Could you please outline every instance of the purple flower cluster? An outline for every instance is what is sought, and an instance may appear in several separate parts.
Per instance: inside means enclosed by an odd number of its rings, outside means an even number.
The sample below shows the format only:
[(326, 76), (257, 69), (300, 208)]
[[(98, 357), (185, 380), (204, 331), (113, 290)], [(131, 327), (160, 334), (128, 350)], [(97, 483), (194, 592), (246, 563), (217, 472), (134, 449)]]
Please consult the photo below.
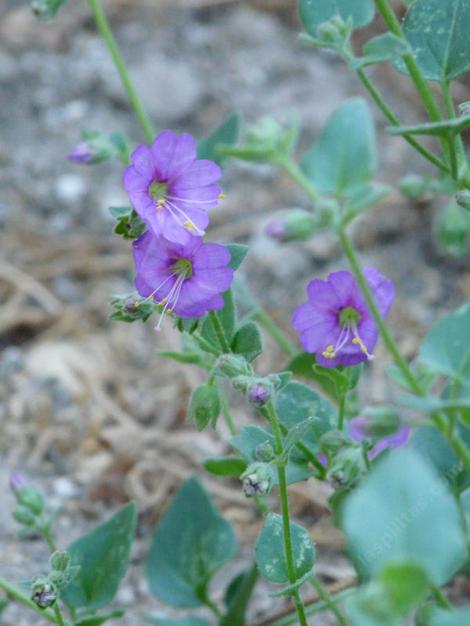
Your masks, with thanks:
[(160, 328), (163, 314), (173, 312), (181, 318), (201, 317), (208, 311), (220, 309), (225, 304), (221, 294), (230, 288), (233, 278), (233, 270), (229, 267), (230, 253), (226, 247), (212, 243), (203, 243), (202, 237), (209, 222), (208, 209), (215, 207), (222, 196), (220, 187), (216, 184), (222, 175), (218, 165), (211, 161), (197, 159), (196, 143), (193, 137), (186, 133), (178, 135), (167, 129), (158, 135), (151, 146), (139, 145), (131, 155), (131, 164), (124, 172), (123, 183), (135, 211), (149, 228), (133, 245), (134, 258), (136, 267), (136, 288), (141, 296), (153, 299), (162, 306), (162, 315), (156, 328)]
[[(359, 285), (353, 275), (347, 271), (339, 271), (330, 274), (326, 280), (312, 280), (307, 287), (308, 301), (295, 309), (292, 320), (293, 328), (300, 333), (300, 339), (305, 351), (315, 354), (317, 363), (329, 369), (338, 366), (352, 366), (373, 358), (372, 353), (378, 338), (378, 329), (361, 292)], [(385, 278), (374, 268), (366, 268), (364, 274), (379, 310), (383, 318), (388, 314), (395, 296), (394, 284)]]

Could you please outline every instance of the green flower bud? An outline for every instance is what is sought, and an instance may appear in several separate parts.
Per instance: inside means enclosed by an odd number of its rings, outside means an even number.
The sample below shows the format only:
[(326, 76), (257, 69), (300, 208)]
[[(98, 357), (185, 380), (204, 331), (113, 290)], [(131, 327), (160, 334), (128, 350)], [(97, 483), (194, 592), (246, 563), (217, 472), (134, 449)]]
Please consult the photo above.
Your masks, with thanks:
[(244, 492), (247, 497), (263, 496), (268, 494), (272, 487), (272, 468), (268, 463), (257, 462), (251, 464), (241, 476)]
[(327, 474), (327, 479), (332, 483), (335, 488), (340, 488), (349, 487), (353, 485), (365, 471), (363, 455), (361, 449), (354, 447), (350, 447), (339, 452), (334, 461)]
[(410, 174), (405, 176), (400, 180), (399, 187), (400, 190), (403, 195), (409, 198), (415, 199), (420, 197), (422, 195), (428, 190), (429, 182), (429, 178), (419, 175), (414, 174)]
[(342, 49), (349, 41), (353, 27), (352, 19), (350, 18), (345, 22), (340, 15), (336, 15), (327, 21), (322, 23), (317, 27), (316, 34), (316, 44), (324, 47), (328, 47), (336, 49)]
[(334, 455), (342, 448), (350, 443), (350, 439), (344, 434), (338, 430), (334, 429), (327, 432), (320, 437), (319, 444), (320, 450), (324, 452), (327, 456)]
[(63, 571), (67, 570), (70, 564), (71, 559), (69, 553), (66, 551), (55, 551), (51, 556), (49, 560), (50, 565), (51, 569), (59, 571)]
[(317, 221), (314, 214), (302, 209), (291, 209), (281, 213), (266, 225), (265, 232), (268, 236), (284, 243), (286, 242), (308, 240), (314, 234), (317, 225)]
[(455, 198), (458, 205), (463, 208), (470, 211), (470, 191), (468, 190), (462, 190), (458, 192), (457, 191)]
[(39, 515), (43, 512), (45, 504), (43, 495), (35, 488), (29, 485), (24, 486), (19, 488), (15, 493), (16, 498), (18, 503), (22, 505), (28, 509), (35, 515)]
[(252, 376), (254, 372), (251, 366), (243, 356), (234, 354), (225, 354), (220, 356), (215, 367), (215, 373), (220, 376), (223, 376), (228, 378), (232, 378), (240, 376)]
[(188, 416), (189, 420), (195, 422), (198, 431), (202, 431), (210, 423), (214, 427), (221, 410), (221, 400), (218, 388), (212, 385), (206, 384), (200, 386), (192, 393)]
[(453, 201), (442, 211), (437, 221), (437, 235), (438, 241), (441, 247), (445, 252), (454, 256), (460, 256), (465, 253), (470, 232), (470, 216), (465, 212)]
[(258, 460), (262, 462), (268, 462), (274, 459), (275, 454), (272, 446), (269, 441), (265, 441), (257, 446), (255, 450), (255, 455)]
[(12, 511), (12, 515), (15, 520), (19, 523), (25, 526), (30, 528), (35, 526), (36, 522), (36, 518), (34, 514), (28, 509), (25, 507), (21, 506), (16, 508)]
[(46, 18), (54, 17), (58, 10), (63, 5), (66, 0), (33, 0), (31, 3), (31, 9), (36, 16)]
[(39, 608), (44, 609), (53, 606), (57, 599), (57, 592), (53, 583), (46, 577), (37, 577), (33, 582), (31, 590), (32, 593), (31, 598)]

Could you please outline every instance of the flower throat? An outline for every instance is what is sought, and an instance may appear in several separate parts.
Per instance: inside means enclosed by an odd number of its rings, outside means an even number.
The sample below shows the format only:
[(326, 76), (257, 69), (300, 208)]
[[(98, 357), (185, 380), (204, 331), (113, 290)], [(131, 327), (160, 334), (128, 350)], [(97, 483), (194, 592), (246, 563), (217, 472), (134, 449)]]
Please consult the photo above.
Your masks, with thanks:
[(337, 357), (342, 349), (350, 342), (354, 345), (358, 346), (361, 352), (365, 354), (369, 361), (374, 357), (368, 352), (367, 348), (359, 335), (357, 325), (361, 320), (361, 316), (355, 308), (351, 307), (344, 307), (339, 313), (338, 321), (341, 327), (341, 331), (336, 344), (337, 345), (329, 344), (322, 353), (323, 357), (327, 359), (333, 359)]

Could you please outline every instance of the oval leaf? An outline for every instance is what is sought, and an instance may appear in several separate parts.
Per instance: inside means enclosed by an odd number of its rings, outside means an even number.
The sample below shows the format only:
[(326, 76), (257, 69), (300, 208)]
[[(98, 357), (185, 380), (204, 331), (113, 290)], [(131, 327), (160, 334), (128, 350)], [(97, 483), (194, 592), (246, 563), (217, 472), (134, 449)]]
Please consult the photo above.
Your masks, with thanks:
[(370, 112), (365, 102), (361, 99), (351, 99), (333, 113), (322, 130), (319, 138), (312, 148), (305, 153), (301, 161), (301, 167), (318, 192), (326, 194), (330, 193), (339, 196), (347, 195), (371, 179), (376, 169), (375, 142), (375, 132)]
[(377, 465), (359, 488), (344, 503), (342, 519), (349, 546), (357, 566), (365, 575), (373, 576), (391, 561), (412, 560), (425, 569), (434, 584), (441, 585), (448, 581), (466, 560), (467, 547), (459, 510), (452, 494), (446, 485), (437, 475), (433, 468), (422, 460), (414, 451), (404, 450), (393, 453)]
[[(284, 549), (284, 537), (282, 517), (276, 514), (270, 513), (266, 519), (255, 546), (256, 563), (261, 574), (272, 583), (285, 583), (289, 581)], [(300, 579), (312, 570), (315, 559), (315, 550), (307, 530), (295, 523), (291, 523), (291, 533), (296, 575), (296, 580)]]
[(300, 0), (299, 5), (299, 11), (300, 17), (305, 29), (310, 35), (315, 36), (318, 26), (322, 23), (327, 21), (335, 15), (340, 15), (345, 22), (351, 17), (355, 28), (366, 25), (373, 19), (374, 13), (374, 5), (373, 0)]
[(148, 558), (147, 571), (152, 593), (165, 603), (180, 608), (191, 608), (203, 604), (201, 598), (211, 577), (219, 568), (233, 557), (239, 548), (232, 526), (219, 514), (205, 490), (196, 478), (190, 478), (179, 490), (155, 531)]
[(105, 606), (114, 598), (119, 585), (127, 570), (131, 546), (135, 535), (136, 519), (136, 508), (134, 503), (130, 503), (118, 511), (113, 517), (90, 533), (80, 538), (67, 548), (71, 558), (72, 564), (80, 566), (78, 574), (73, 580), (61, 593), (61, 597), (69, 607), (78, 608), (85, 607), (90, 610), (96, 610)]
[[(468, 29), (470, 22), (470, 3), (466, 0), (416, 0), (410, 7), (406, 17), (403, 30), (423, 75), (428, 79), (438, 81), (454, 79), (470, 70), (470, 39), (468, 35)], [(396, 65), (399, 70), (407, 73), (406, 66), (399, 60)]]

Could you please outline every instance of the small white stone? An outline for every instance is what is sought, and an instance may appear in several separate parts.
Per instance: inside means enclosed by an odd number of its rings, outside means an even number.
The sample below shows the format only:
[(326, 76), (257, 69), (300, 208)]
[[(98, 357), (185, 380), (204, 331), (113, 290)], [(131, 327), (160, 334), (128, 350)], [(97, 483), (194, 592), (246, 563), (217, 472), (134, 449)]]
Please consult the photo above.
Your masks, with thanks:
[(68, 204), (72, 204), (82, 199), (87, 192), (87, 186), (85, 181), (80, 175), (72, 173), (62, 175), (56, 180), (55, 187), (55, 193), (58, 199), (63, 202)]

